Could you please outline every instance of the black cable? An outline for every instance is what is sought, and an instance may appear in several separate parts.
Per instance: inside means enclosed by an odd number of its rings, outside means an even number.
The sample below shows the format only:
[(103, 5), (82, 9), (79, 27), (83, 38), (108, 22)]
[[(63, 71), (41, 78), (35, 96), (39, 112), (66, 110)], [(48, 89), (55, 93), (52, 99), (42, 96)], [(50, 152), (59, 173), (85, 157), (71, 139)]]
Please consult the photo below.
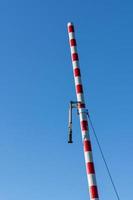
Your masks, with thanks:
[(103, 160), (106, 168), (111, 182), (114, 189), (114, 191), (118, 200), (120, 200), (119, 193), (118, 195), (117, 189), (114, 183), (114, 180), (113, 179), (110, 171), (106, 160), (102, 149), (98, 138), (96, 134), (96, 132), (91, 119), (89, 113), (87, 113), (89, 121), (90, 121), (90, 124), (94, 134), (96, 141), (98, 146)]

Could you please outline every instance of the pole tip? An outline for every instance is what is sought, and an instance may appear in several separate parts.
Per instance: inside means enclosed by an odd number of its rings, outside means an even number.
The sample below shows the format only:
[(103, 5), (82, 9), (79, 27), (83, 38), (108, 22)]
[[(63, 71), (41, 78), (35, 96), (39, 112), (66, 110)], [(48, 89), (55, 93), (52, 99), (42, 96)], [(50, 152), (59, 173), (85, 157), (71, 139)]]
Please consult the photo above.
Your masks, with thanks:
[(68, 22), (67, 25), (68, 26), (70, 26), (74, 24), (72, 22)]

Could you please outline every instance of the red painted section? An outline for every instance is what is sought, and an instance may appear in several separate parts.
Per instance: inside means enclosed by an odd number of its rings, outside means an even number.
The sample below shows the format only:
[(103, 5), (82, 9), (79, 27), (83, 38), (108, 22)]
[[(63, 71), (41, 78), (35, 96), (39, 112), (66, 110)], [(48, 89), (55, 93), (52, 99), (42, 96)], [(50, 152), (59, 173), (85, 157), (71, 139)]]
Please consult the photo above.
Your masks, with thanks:
[(77, 84), (76, 87), (76, 92), (79, 93), (83, 93), (83, 89), (81, 84)]
[(86, 120), (82, 120), (84, 121), (81, 121), (81, 127), (82, 131), (88, 131), (88, 122)]
[(78, 58), (78, 54), (77, 53), (73, 53), (72, 56), (72, 61), (78, 61), (79, 59)]
[(77, 76), (81, 76), (80, 71), (80, 69), (79, 68), (75, 68), (74, 71), (74, 76), (77, 77)]
[(98, 198), (98, 195), (97, 186), (91, 186), (90, 189), (90, 193), (92, 200), (94, 198)]
[(83, 103), (78, 103), (78, 108), (85, 108), (85, 104)]
[(71, 39), (70, 42), (70, 46), (76, 46), (76, 40), (75, 39)]
[(88, 140), (84, 140), (84, 150), (85, 152), (90, 151), (92, 151), (91, 144), (92, 143)]
[(71, 33), (69, 32), (74, 32), (74, 28), (73, 25), (69, 25), (71, 26), (68, 26), (68, 32)]
[(94, 174), (95, 173), (94, 166), (93, 162), (89, 162), (86, 164), (87, 174)]

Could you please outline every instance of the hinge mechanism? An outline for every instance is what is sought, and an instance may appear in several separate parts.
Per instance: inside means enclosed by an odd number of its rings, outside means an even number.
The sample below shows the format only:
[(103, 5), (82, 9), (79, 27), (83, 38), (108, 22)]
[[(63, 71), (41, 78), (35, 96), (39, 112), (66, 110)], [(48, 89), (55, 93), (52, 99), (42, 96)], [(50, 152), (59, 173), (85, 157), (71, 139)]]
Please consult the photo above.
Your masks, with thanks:
[(73, 143), (72, 138), (72, 109), (74, 108), (78, 108), (78, 104), (79, 102), (74, 101), (70, 101), (69, 108), (69, 114), (68, 127), (68, 143)]

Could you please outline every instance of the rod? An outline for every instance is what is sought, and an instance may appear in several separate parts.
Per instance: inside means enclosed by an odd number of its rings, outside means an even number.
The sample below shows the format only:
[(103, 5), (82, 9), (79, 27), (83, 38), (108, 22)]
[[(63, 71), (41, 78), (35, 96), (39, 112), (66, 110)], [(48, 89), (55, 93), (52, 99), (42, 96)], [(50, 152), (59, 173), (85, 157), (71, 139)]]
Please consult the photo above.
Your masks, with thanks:
[(91, 200), (99, 200), (98, 190), (97, 185), (95, 171), (93, 159), (91, 143), (90, 139), (89, 134), (88, 122), (86, 109), (83, 91), (83, 85), (82, 85), (80, 69), (79, 62), (79, 58), (77, 50), (77, 46), (75, 36), (74, 30), (74, 26), (72, 22), (69, 22), (67, 25), (68, 31), (70, 48), (71, 54), (71, 58), (72, 62), (73, 70), (75, 85), (77, 99), (78, 105), (78, 110), (80, 122), (81, 131), (82, 135), (83, 146), (85, 161), (87, 177), (89, 193), (90, 197)]
[(69, 107), (69, 123), (68, 127), (69, 131), (68, 136), (68, 143), (73, 143), (72, 138), (72, 102), (71, 100)]

